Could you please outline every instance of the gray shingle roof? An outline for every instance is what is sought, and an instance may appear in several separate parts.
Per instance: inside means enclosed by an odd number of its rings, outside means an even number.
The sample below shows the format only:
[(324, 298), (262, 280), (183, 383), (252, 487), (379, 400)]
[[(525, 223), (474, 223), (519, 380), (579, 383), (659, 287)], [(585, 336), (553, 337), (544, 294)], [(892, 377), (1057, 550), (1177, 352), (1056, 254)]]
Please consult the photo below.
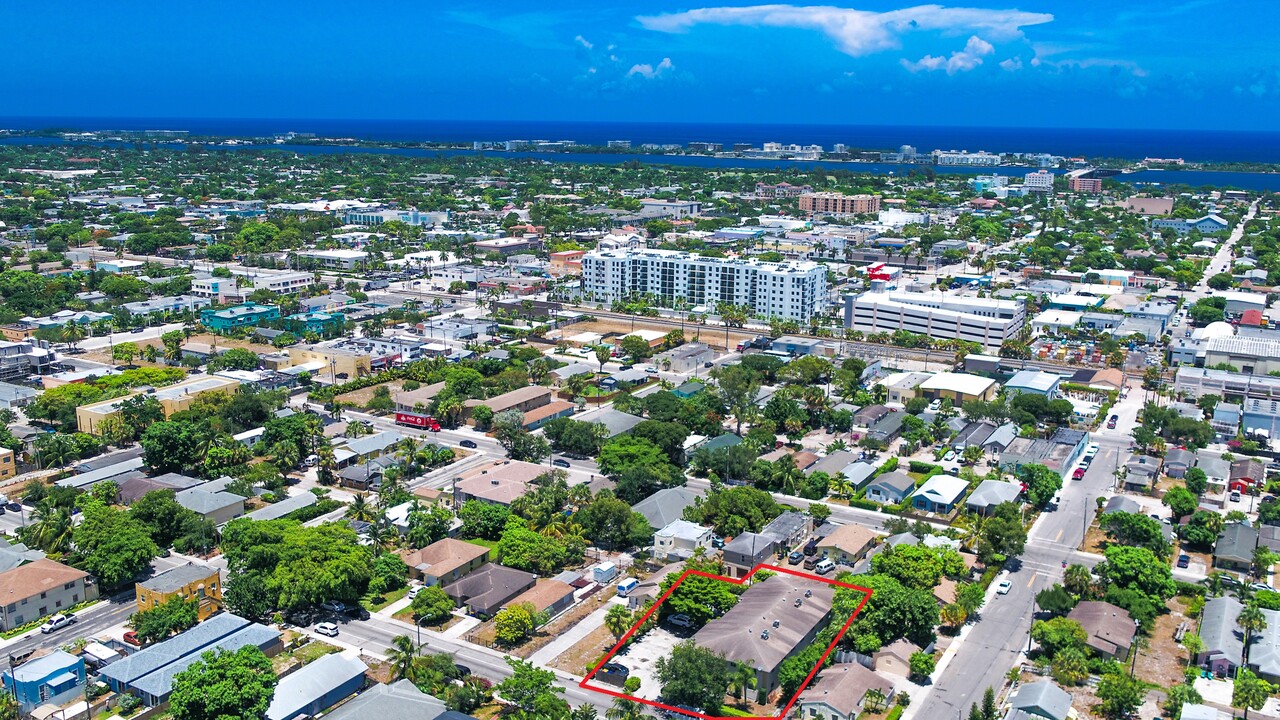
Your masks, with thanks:
[(1214, 551), (1214, 558), (1243, 563), (1251, 563), (1254, 550), (1258, 543), (1259, 533), (1254, 527), (1241, 523), (1232, 523), (1224, 526), (1218, 538)]
[(401, 680), (388, 685), (377, 684), (327, 715), (327, 720), (388, 720), (394, 718), (413, 718), (417, 720), (435, 720), (447, 711), (443, 702), (422, 692), (408, 680)]
[(1207, 654), (1224, 656), (1235, 664), (1239, 664), (1243, 651), (1243, 640), (1240, 629), (1236, 624), (1236, 619), (1244, 606), (1237, 600), (1229, 595), (1208, 600), (1203, 606), (1199, 634)]
[(297, 510), (314, 505), (317, 501), (316, 496), (308, 491), (287, 498), (279, 502), (267, 506), (246, 515), (247, 518), (257, 521), (278, 519)]
[(180, 505), (201, 515), (207, 515), (236, 504), (243, 504), (244, 497), (220, 490), (212, 492), (201, 487), (195, 487), (180, 491), (176, 495), (176, 500)]
[(1022, 488), (1018, 484), (993, 480), (983, 480), (966, 501), (969, 506), (982, 508), (993, 507), (1002, 503), (1015, 501), (1020, 493)]
[(1255, 636), (1249, 651), (1249, 665), (1262, 674), (1273, 677), (1280, 674), (1280, 611), (1261, 609), (1266, 621), (1266, 627)]
[(695, 491), (685, 487), (674, 487), (660, 490), (632, 507), (633, 511), (638, 513), (645, 517), (651, 527), (662, 528), (670, 523), (683, 517), (683, 510), (694, 503), (695, 498), (699, 496)]
[(216, 570), (208, 566), (189, 562), (185, 564), (169, 569), (139, 584), (143, 588), (154, 592), (165, 593), (173, 592), (184, 587), (192, 582), (206, 579), (215, 574)]

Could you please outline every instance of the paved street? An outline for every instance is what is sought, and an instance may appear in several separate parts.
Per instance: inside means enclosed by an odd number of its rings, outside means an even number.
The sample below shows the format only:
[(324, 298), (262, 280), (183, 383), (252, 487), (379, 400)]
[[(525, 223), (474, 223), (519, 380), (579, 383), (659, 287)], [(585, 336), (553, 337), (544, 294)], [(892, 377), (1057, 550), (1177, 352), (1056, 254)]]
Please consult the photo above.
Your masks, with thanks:
[(1114, 470), (1129, 457), (1129, 434), (1142, 401), (1141, 389), (1131, 389), (1129, 396), (1111, 411), (1121, 417), (1116, 430), (1101, 429), (1092, 436), (1100, 450), (1081, 481), (1065, 481), (1057, 509), (1041, 515), (1031, 530), (1023, 555), (1009, 564), (1008, 578), (1013, 584), (1008, 595), (994, 595), (925, 699), (912, 704), (905, 717), (931, 720), (965, 716), (971, 703), (979, 700), (987, 687), (999, 688), (1007, 671), (1021, 660), (1021, 654), (1027, 647), (1036, 593), (1062, 580), (1064, 563), (1082, 562), (1076, 549), (1083, 540), (1087, 521), (1095, 511), (1097, 497), (1110, 493), (1115, 481)]

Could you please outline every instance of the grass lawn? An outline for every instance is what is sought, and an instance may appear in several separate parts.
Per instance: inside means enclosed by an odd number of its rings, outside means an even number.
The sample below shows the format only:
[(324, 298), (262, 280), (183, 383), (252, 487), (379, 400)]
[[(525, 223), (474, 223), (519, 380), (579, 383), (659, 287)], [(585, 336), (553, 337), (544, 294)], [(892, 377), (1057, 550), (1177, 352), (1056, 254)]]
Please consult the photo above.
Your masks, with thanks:
[(370, 612), (376, 612), (403, 598), (408, 594), (408, 586), (386, 593), (379, 597), (374, 597), (366, 596), (361, 598), (360, 602), (363, 607)]
[(326, 655), (334, 653), (340, 652), (342, 648), (317, 640), (313, 640), (292, 652), (292, 656), (304, 665), (308, 664)]
[(500, 541), (475, 538), (473, 539), (467, 539), (466, 542), (482, 546), (491, 550), (487, 559), (491, 561), (495, 560), (497, 557), (497, 547)]

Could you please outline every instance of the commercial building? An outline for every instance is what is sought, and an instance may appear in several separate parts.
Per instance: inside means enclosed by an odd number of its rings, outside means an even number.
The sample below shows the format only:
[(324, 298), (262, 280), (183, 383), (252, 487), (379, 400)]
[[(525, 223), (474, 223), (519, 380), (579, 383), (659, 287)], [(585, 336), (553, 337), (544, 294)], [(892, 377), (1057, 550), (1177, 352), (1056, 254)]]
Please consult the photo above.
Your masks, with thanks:
[(1054, 174), (1043, 170), (1029, 173), (1024, 177), (1024, 188), (1025, 192), (1043, 193), (1053, 193)]
[(646, 218), (659, 217), (683, 218), (699, 214), (701, 210), (701, 203), (692, 201), (681, 201), (677, 200), (669, 201), (646, 198), (640, 200), (641, 206), (639, 215)]
[(1035, 370), (1021, 370), (1013, 375), (1005, 384), (1006, 392), (1013, 394), (1029, 393), (1043, 396), (1049, 399), (1054, 399), (1057, 395), (1062, 376), (1052, 373)]
[(473, 244), (477, 254), (496, 252), (505, 256), (538, 251), (543, 247), (543, 241), (535, 236), (527, 236), (523, 237), (514, 237), (496, 238), (478, 241)]
[(869, 292), (845, 297), (844, 325), (867, 334), (902, 330), (939, 339), (957, 339), (979, 343), (989, 349), (997, 349), (1007, 340), (1016, 338), (1026, 325), (1025, 304), (1020, 300), (1001, 300), (989, 298), (957, 297), (936, 293), (888, 292)]
[(173, 599), (196, 600), (198, 604), (198, 618), (203, 622), (222, 608), (222, 584), (219, 569), (191, 562), (172, 568), (142, 582), (136, 583), (135, 598), (138, 612), (143, 612), (164, 604)]
[(667, 370), (677, 373), (689, 373), (709, 362), (713, 361), (715, 357), (715, 351), (707, 345), (696, 341), (681, 345), (654, 357), (654, 362)]
[(826, 267), (806, 261), (768, 262), (752, 259), (711, 258), (683, 251), (646, 250), (594, 251), (583, 256), (583, 295), (590, 301), (607, 303), (635, 296), (652, 295), (664, 304), (673, 305), (677, 302), (715, 307), (720, 302), (749, 307), (755, 315), (805, 321), (826, 309), (827, 294)]
[(316, 371), (312, 374), (337, 380), (339, 375), (349, 378), (362, 376), (371, 373), (371, 357), (369, 353), (330, 345), (317, 344), (289, 347), (288, 352), (290, 363), (289, 367), (306, 366), (316, 366)]
[(31, 375), (48, 373), (52, 369), (56, 359), (55, 352), (42, 346), (40, 341), (32, 339), (20, 342), (0, 342), (0, 380), (14, 380), (23, 379)]
[(1083, 453), (1090, 437), (1087, 432), (1061, 428), (1049, 439), (1019, 437), (1011, 441), (1000, 456), (1000, 465), (1016, 472), (1024, 465), (1033, 464), (1040, 464), (1058, 473), (1065, 478), (1067, 473)]
[(586, 253), (582, 250), (568, 250), (566, 251), (554, 252), (549, 255), (550, 261), (549, 273), (554, 277), (562, 277), (568, 275), (579, 275), (582, 271), (581, 259)]
[(1215, 337), (1209, 338), (1204, 347), (1205, 356), (1204, 364), (1207, 368), (1224, 364), (1237, 368), (1246, 375), (1268, 375), (1273, 371), (1280, 370), (1280, 339), (1238, 336)]
[(124, 303), (121, 307), (134, 317), (149, 315), (155, 313), (179, 313), (209, 306), (211, 301), (206, 298), (193, 295), (181, 295), (168, 297), (156, 298), (143, 301), (128, 303)]
[(741, 596), (732, 609), (708, 623), (693, 636), (694, 643), (724, 657), (731, 662), (747, 665), (756, 671), (756, 689), (766, 693), (773, 691), (778, 685), (778, 669), (784, 660), (811, 645), (830, 617), (834, 593), (833, 585), (786, 574), (779, 574), (766, 580), (753, 583)]
[(89, 582), (87, 573), (46, 558), (42, 558), (0, 573), (0, 630), (8, 631), (51, 614), (65, 611), (82, 602), (96, 599), (99, 595), (97, 586)]
[(126, 400), (144, 394), (156, 400), (160, 405), (166, 418), (177, 412), (188, 409), (195, 398), (205, 394), (214, 392), (235, 393), (241, 383), (233, 379), (216, 376), (204, 376), (141, 393), (137, 393), (76, 408), (77, 426), (80, 431), (96, 435), (99, 431), (99, 425), (104, 419), (115, 415)]
[(999, 387), (995, 381), (981, 376), (962, 373), (952, 373), (946, 372), (933, 375), (919, 384), (918, 391), (925, 397), (931, 400), (949, 399), (955, 408), (974, 400), (990, 401), (994, 398)]
[(238, 306), (218, 310), (206, 309), (201, 311), (201, 324), (211, 331), (219, 333), (243, 327), (253, 327), (265, 322), (273, 321), (279, 319), (280, 315), (278, 306), (272, 305), (259, 305), (249, 302)]
[(291, 329), (297, 333), (312, 333), (321, 334), (331, 330), (336, 331), (341, 329), (345, 323), (345, 318), (340, 314), (315, 311), (291, 314), (286, 317), (285, 327)]
[(852, 195), (830, 192), (801, 194), (798, 198), (799, 208), (802, 212), (832, 214), (866, 214), (880, 212), (880, 196), (866, 194)]
[(298, 257), (311, 260), (321, 267), (328, 269), (351, 271), (368, 258), (368, 253), (364, 251), (344, 249), (336, 249), (334, 250), (305, 250), (297, 253)]

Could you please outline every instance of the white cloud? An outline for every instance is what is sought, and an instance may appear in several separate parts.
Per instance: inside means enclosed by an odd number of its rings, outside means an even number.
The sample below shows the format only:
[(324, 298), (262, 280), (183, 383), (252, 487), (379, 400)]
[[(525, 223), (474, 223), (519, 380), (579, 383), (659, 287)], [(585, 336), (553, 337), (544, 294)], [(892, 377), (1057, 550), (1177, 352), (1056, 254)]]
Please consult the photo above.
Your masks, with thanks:
[(589, 41), (581, 35), (577, 35), (574, 39), (577, 43), (586, 49), (590, 50), (594, 48), (594, 44)]
[(998, 66), (1007, 71), (1013, 72), (1021, 70), (1023, 66), (1022, 61), (1020, 56), (1016, 56), (1000, 62)]
[(638, 76), (651, 80), (661, 77), (674, 69), (674, 65), (669, 57), (663, 59), (656, 67), (646, 63), (633, 65), (627, 73), (627, 77)]
[(648, 30), (671, 33), (685, 32), (700, 24), (808, 29), (821, 32), (834, 41), (841, 52), (855, 57), (900, 47), (900, 36), (912, 31), (932, 31), (948, 33), (980, 32), (997, 40), (1021, 37), (1021, 28), (1051, 22), (1054, 18), (1053, 14), (1006, 10), (971, 8), (952, 8), (934, 4), (883, 12), (877, 12), (827, 6), (799, 6), (776, 4), (744, 7), (720, 7), (696, 9), (683, 12), (636, 18)]
[(975, 35), (970, 37), (963, 50), (954, 52), (948, 57), (927, 55), (917, 61), (913, 62), (904, 59), (900, 61), (903, 67), (912, 72), (945, 70), (948, 75), (953, 75), (960, 72), (968, 72), (983, 64), (982, 57), (994, 53), (994, 48), (992, 44)]

